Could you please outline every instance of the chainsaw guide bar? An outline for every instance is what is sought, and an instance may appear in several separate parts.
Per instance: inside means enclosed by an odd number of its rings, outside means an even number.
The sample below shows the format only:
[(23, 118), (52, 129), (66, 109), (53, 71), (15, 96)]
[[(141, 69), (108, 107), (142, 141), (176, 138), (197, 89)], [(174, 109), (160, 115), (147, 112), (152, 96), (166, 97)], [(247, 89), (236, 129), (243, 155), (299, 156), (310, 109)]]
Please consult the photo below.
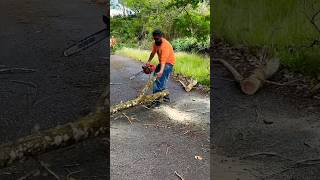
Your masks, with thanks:
[(106, 28), (105, 28), (87, 37), (73, 45), (66, 49), (63, 54), (65, 55), (63, 56), (70, 56), (76, 53), (86, 49), (98, 43), (109, 36), (109, 33)]

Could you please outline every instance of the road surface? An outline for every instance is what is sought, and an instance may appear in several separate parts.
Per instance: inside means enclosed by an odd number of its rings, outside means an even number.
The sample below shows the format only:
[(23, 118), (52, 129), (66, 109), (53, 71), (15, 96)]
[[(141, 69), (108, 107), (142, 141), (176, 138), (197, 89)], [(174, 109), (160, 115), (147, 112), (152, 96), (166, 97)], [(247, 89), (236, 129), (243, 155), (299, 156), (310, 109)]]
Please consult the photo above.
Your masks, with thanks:
[[(51, 1), (34, 0), (16, 1), (0, 0), (0, 7), (0, 69), (17, 68), (31, 69), (35, 71), (24, 73), (16, 71), (10, 73), (0, 73), (0, 143), (12, 141), (20, 137), (62, 124), (74, 121), (90, 112), (95, 106), (97, 100), (106, 87), (108, 80), (108, 60), (100, 58), (107, 55), (106, 41), (102, 42), (94, 47), (72, 57), (63, 57), (62, 54), (64, 49), (82, 38), (103, 28), (102, 16), (104, 8), (88, 0), (75, 0), (65, 1), (61, 0)], [(49, 165), (51, 170), (63, 179), (71, 172), (76, 172), (72, 177), (86, 179), (104, 179), (108, 176), (107, 165), (109, 152), (107, 144), (103, 137), (90, 140), (80, 144), (48, 153), (37, 157), (41, 161)], [(37, 170), (41, 171), (28, 179), (51, 180), (57, 179), (51, 174), (34, 159), (29, 159), (15, 164), (7, 168), (0, 170), (0, 180), (7, 180), (17, 179), (24, 176), (29, 172)]]
[[(213, 77), (212, 100), (212, 108), (213, 118), (211, 121), (211, 126), (212, 162), (211, 166), (213, 179), (234, 180), (238, 179), (253, 180), (259, 179), (274, 180), (318, 180), (320, 176), (320, 115), (319, 100), (308, 100), (282, 96), (278, 94), (273, 90), (273, 86), (266, 86), (256, 94), (252, 96), (247, 96), (241, 93), (240, 89), (234, 82), (226, 81), (226, 77), (230, 78), (229, 72), (221, 65), (215, 64)], [(305, 161), (313, 159), (315, 161)]]
[[(143, 180), (174, 180), (179, 179), (174, 172), (176, 171), (186, 179), (194, 179), (209, 180), (210, 168), (209, 170), (210, 157), (209, 126), (210, 100), (208, 95), (205, 96), (195, 92), (186, 93), (179, 83), (169, 80), (168, 85), (172, 102), (169, 104), (163, 104), (160, 109), (147, 109), (142, 106), (139, 106), (116, 114), (112, 117), (111, 122), (110, 136), (111, 140), (111, 179), (120, 180), (134, 180), (138, 179)], [(111, 76), (110, 81), (112, 85), (110, 87), (111, 104), (116, 104), (122, 101), (129, 100), (137, 96), (139, 92), (147, 81), (148, 75), (139, 76), (132, 80), (128, 80), (132, 75), (141, 69), (142, 64), (134, 60), (121, 56), (113, 55), (111, 58)], [(131, 124), (125, 116), (135, 118)], [(201, 158), (196, 159), (197, 155)]]

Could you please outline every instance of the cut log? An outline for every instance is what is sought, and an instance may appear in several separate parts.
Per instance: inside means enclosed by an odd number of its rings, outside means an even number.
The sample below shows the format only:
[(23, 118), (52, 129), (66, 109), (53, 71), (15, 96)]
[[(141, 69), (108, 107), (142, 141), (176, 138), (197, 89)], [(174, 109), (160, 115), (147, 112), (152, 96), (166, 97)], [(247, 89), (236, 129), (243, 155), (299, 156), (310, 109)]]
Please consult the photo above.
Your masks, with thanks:
[(261, 65), (253, 71), (253, 72), (249, 77), (245, 78), (231, 65), (229, 63), (222, 59), (217, 59), (217, 61), (224, 65), (232, 74), (237, 82), (240, 84), (242, 92), (248, 95), (252, 95), (256, 93), (263, 85), (266, 81), (270, 77), (277, 72), (280, 66), (280, 62), (278, 58), (271, 58), (263, 65)]
[(260, 66), (256, 69), (254, 71), (249, 77), (244, 79), (241, 81), (240, 82), (241, 89), (244, 93), (248, 95), (252, 95), (256, 93), (263, 85), (265, 81), (266, 80), (272, 76), (272, 75), (278, 71), (280, 64), (279, 59), (275, 58), (271, 58), (273, 59), (269, 59), (265, 65), (262, 65)]

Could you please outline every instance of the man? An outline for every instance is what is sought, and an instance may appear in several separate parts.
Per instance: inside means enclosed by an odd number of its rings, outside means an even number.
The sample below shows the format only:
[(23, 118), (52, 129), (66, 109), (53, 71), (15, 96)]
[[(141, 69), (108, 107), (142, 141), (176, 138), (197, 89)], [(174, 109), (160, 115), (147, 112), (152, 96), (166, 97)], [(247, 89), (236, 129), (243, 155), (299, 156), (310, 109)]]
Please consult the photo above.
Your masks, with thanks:
[[(155, 73), (157, 77), (153, 85), (153, 93), (156, 93), (162, 91), (166, 89), (166, 85), (171, 73), (176, 60), (173, 49), (172, 45), (163, 37), (163, 33), (159, 30), (158, 29), (153, 31), (152, 35), (155, 42), (154, 42), (150, 56), (146, 65), (150, 64), (151, 61), (156, 53), (157, 53), (159, 61), (159, 63), (156, 68)], [(148, 107), (159, 107), (160, 105), (160, 101), (159, 99), (155, 101)], [(164, 103), (165, 102), (170, 102), (170, 100), (169, 96), (167, 96), (163, 98)]]
[(110, 40), (110, 48), (112, 49), (112, 53), (113, 52), (116, 45), (116, 39), (113, 35)]

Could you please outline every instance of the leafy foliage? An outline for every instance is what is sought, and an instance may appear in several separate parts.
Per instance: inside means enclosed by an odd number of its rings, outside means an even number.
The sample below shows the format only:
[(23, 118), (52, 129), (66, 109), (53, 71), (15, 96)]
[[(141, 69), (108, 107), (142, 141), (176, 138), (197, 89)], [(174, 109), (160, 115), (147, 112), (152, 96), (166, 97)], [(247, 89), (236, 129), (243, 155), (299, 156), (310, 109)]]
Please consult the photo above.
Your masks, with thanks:
[(181, 51), (197, 53), (203, 53), (208, 52), (208, 49), (210, 42), (209, 38), (205, 39), (207, 40), (201, 41), (197, 40), (196, 38), (192, 37), (191, 38), (187, 37), (188, 38), (182, 38), (176, 39), (172, 41), (173, 48), (177, 51)]
[[(171, 41), (180, 38), (196, 38), (198, 42), (206, 42), (210, 33), (210, 22), (209, 1), (199, 0), (177, 0), (179, 1), (167, 0), (160, 1), (152, 0), (143, 0), (139, 1), (133, 0), (124, 0), (121, 2), (131, 9), (136, 12), (135, 16), (129, 17), (113, 17), (111, 20), (111, 34), (115, 36), (118, 40), (118, 42), (123, 43), (127, 46), (132, 47), (137, 47), (150, 49), (150, 42), (152, 42), (151, 32), (155, 29), (161, 29), (164, 33), (165, 38)], [(198, 49), (193, 51), (205, 52)], [(201, 44), (205, 46), (205, 43)]]

